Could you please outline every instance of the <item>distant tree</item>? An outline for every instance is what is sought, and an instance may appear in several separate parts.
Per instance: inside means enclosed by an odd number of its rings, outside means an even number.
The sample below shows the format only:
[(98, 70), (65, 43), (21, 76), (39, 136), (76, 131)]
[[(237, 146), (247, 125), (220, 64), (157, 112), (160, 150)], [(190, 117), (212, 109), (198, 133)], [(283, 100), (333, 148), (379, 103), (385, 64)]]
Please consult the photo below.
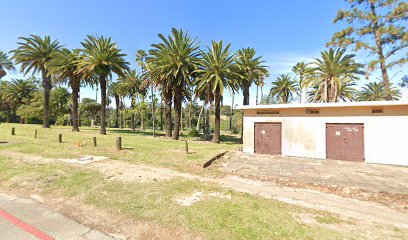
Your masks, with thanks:
[(373, 71), (379, 66), (381, 71), (385, 89), (385, 100), (391, 100), (392, 98), (388, 70), (396, 65), (402, 65), (408, 61), (408, 56), (406, 52), (401, 55), (396, 54), (408, 46), (408, 34), (407, 30), (408, 22), (408, 2), (397, 0), (347, 0), (350, 5), (350, 9), (346, 10), (339, 10), (334, 21), (335, 23), (343, 21), (349, 26), (335, 34), (329, 44), (341, 47), (354, 46), (354, 50), (358, 51), (362, 49), (369, 52), (369, 56), (377, 56), (368, 63), (368, 71)]
[[(238, 57), (237, 58), (237, 64), (240, 70), (240, 76), (239, 76), (242, 81), (241, 87), (243, 92), (243, 105), (249, 105), (249, 89), (254, 82), (257, 86), (259, 85), (263, 85), (263, 80), (268, 74), (268, 68), (264, 65), (265, 61), (263, 61), (261, 56), (256, 56), (256, 52), (254, 48), (242, 48), (237, 53)], [(256, 99), (257, 104), (259, 99)]]
[(182, 103), (185, 98), (191, 98), (190, 93), (190, 88), (193, 71), (196, 69), (199, 63), (199, 45), (196, 38), (192, 38), (188, 32), (173, 28), (171, 35), (167, 36), (167, 39), (164, 35), (159, 34), (162, 43), (156, 44), (152, 44), (153, 49), (149, 51), (150, 56), (148, 60), (150, 68), (150, 76), (156, 85), (160, 86), (167, 106), (166, 109), (166, 135), (169, 136), (169, 131), (171, 131), (171, 122), (169, 121), (171, 118), (171, 101), (173, 96), (175, 115), (175, 121), (174, 132), (172, 137), (177, 140), (179, 137), (181, 123), (182, 109)]
[(50, 126), (49, 122), (50, 118), (50, 94), (52, 87), (52, 82), (46, 64), (51, 60), (53, 55), (63, 47), (56, 40), (52, 41), (50, 36), (44, 36), (43, 38), (37, 35), (31, 35), (28, 37), (20, 37), (21, 42), (17, 42), (18, 46), (16, 50), (10, 51), (14, 54), (13, 57), (16, 63), (21, 65), (21, 71), (23, 71), (26, 76), (30, 71), (33, 75), (39, 71), (42, 75), (42, 82), (44, 93), (44, 105), (43, 128), (49, 128)]
[(50, 75), (53, 76), (55, 83), (67, 83), (72, 91), (72, 108), (71, 112), (72, 118), (72, 131), (79, 131), (79, 99), (80, 87), (86, 83), (91, 84), (90, 80), (85, 78), (84, 74), (78, 72), (78, 66), (79, 62), (83, 59), (83, 56), (78, 49), (72, 51), (65, 48), (55, 53), (52, 58), (47, 64), (49, 71)]
[(118, 128), (120, 124), (119, 123), (120, 107), (121, 109), (120, 102), (120, 92), (119, 88), (120, 82), (111, 82), (108, 87), (108, 91), (107, 93), (109, 97), (113, 97), (115, 102), (115, 125), (114, 123), (115, 128)]
[[(230, 87), (237, 91), (238, 85), (235, 80), (240, 78), (237, 66), (235, 62), (236, 55), (231, 53), (230, 44), (229, 44), (224, 47), (222, 41), (218, 42), (212, 41), (212, 46), (208, 48), (208, 52), (201, 52), (202, 58), (202, 66), (196, 71), (199, 76), (196, 81), (197, 91), (209, 94), (210, 101), (214, 101), (215, 105), (215, 116), (214, 133), (212, 142), (216, 143), (220, 143), (220, 126), (221, 122), (220, 113), (220, 102), (224, 92), (224, 88)], [(208, 92), (209, 89), (212, 92)]]
[[(372, 83), (365, 84), (362, 88), (358, 97), (360, 101), (379, 101), (386, 100), (386, 95), (385, 86), (384, 82), (370, 82)], [(400, 97), (400, 91), (397, 89), (392, 87), (392, 84), (391, 87), (391, 96), (392, 98), (388, 100), (398, 100)]]
[(63, 125), (66, 120), (67, 120), (65, 116), (70, 112), (72, 102), (70, 100), (72, 96), (71, 93), (69, 93), (67, 89), (63, 87), (55, 87), (51, 92), (50, 103), (52, 111), (51, 112), (54, 117), (55, 121), (55, 125)]
[[(38, 90), (35, 79), (33, 78), (31, 79), (13, 79), (4, 86), (8, 87), (0, 90), (4, 91), (3, 95), (3, 101), (7, 102), (12, 111), (14, 120), (16, 117), (16, 110), (21, 106), (30, 102), (33, 97), (35, 92)], [(24, 123), (24, 118), (21, 118), (19, 122)]]
[(298, 85), (296, 81), (297, 80), (292, 79), (289, 74), (282, 74), (278, 76), (274, 82), (272, 82), (272, 86), (270, 90), (270, 95), (277, 99), (278, 103), (286, 103), (290, 102), (293, 98), (293, 94), (297, 92), (298, 90)]
[(101, 104), (100, 104), (93, 99), (87, 98), (83, 98), (80, 104), (80, 111), (82, 116), (83, 114), (83, 117), (89, 117), (91, 121), (91, 127), (94, 127), (97, 116), (101, 108)]
[(346, 49), (339, 49), (335, 50), (331, 48), (327, 51), (321, 52), (321, 58), (315, 60), (312, 65), (313, 76), (308, 80), (308, 84), (312, 87), (315, 87), (315, 97), (311, 100), (315, 102), (319, 101), (324, 102), (337, 102), (341, 99), (340, 94), (341, 87), (348, 83), (358, 80), (358, 75), (365, 73), (360, 69), (364, 66), (354, 61), (355, 54), (346, 54)]
[(88, 35), (84, 42), (80, 42), (84, 48), (80, 50), (86, 55), (79, 63), (79, 69), (76, 73), (82, 74), (86, 77), (90, 77), (94, 75), (98, 75), (98, 81), (100, 85), (101, 95), (101, 111), (100, 134), (106, 135), (106, 126), (107, 86), (107, 80), (110, 75), (114, 73), (122, 77), (124, 76), (126, 71), (129, 70), (129, 63), (123, 58), (127, 55), (121, 52), (116, 43), (112, 41), (110, 37), (96, 36)]
[(15, 70), (15, 69), (14, 65), (12, 61), (8, 56), (7, 54), (1, 51), (0, 52), (0, 79), (6, 75), (7, 74), (6, 70), (10, 71), (11, 70)]
[(293, 65), (292, 71), (298, 76), (299, 88), (301, 103), (305, 103), (307, 102), (307, 98), (308, 92), (307, 93), (308, 88), (307, 84), (307, 80), (312, 71), (310, 67), (307, 66), (309, 65), (303, 62), (298, 62), (294, 67)]
[(405, 76), (401, 78), (401, 80), (399, 84), (400, 87), (408, 87), (408, 75), (405, 75)]

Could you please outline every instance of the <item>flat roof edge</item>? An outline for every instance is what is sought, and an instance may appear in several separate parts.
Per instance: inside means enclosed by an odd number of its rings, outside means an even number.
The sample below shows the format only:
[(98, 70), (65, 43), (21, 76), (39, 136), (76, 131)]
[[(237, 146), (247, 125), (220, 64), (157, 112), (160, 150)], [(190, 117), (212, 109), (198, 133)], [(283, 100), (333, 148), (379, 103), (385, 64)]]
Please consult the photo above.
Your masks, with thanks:
[(236, 107), (236, 109), (243, 110), (251, 110), (274, 109), (279, 109), (302, 108), (327, 108), (332, 107), (330, 108), (341, 107), (370, 107), (393, 106), (408, 106), (408, 101), (365, 101), (363, 102), (352, 102), (330, 103), (307, 103), (301, 104), (303, 103), (289, 104), (281, 104), (259, 105), (241, 105)]

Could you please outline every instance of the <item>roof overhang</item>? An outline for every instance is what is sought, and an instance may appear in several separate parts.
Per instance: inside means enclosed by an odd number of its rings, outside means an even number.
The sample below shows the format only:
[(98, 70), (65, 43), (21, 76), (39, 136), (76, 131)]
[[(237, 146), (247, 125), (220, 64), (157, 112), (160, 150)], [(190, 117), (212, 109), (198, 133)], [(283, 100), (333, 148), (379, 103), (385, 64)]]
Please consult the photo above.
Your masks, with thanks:
[(408, 106), (408, 101), (364, 101), (362, 102), (352, 102), (330, 103), (316, 103), (294, 104), (281, 104), (259, 105), (242, 105), (237, 107), (236, 109), (245, 110), (254, 110), (275, 109), (299, 109), (305, 108), (303, 109), (316, 108), (331, 108), (366, 107), (374, 107), (397, 106)]

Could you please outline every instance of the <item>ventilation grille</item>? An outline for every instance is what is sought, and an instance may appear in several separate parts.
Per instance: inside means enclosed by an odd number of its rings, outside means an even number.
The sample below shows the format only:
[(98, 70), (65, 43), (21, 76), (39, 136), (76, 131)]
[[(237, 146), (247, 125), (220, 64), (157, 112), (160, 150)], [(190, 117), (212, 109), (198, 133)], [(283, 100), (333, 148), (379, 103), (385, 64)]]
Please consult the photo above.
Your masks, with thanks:
[(306, 114), (312, 114), (317, 115), (315, 114), (320, 114), (320, 110), (316, 109), (307, 109), (306, 112)]
[(383, 113), (383, 109), (372, 109), (371, 112), (375, 114), (382, 113)]
[(268, 115), (276, 115), (281, 113), (277, 110), (272, 110), (270, 111), (257, 111), (257, 114)]

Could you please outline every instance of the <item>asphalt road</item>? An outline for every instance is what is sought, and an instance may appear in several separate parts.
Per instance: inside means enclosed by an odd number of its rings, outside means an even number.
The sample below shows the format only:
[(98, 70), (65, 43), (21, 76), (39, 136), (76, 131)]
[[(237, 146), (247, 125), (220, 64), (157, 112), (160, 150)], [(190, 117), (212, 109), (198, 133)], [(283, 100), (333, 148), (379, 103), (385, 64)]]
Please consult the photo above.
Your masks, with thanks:
[(0, 192), (0, 240), (34, 240), (38, 239), (45, 240), (59, 239), (64, 240), (112, 240), (114, 239), (101, 232), (90, 228), (75, 221), (63, 215), (45, 207), (36, 200), (20, 198), (12, 195)]

